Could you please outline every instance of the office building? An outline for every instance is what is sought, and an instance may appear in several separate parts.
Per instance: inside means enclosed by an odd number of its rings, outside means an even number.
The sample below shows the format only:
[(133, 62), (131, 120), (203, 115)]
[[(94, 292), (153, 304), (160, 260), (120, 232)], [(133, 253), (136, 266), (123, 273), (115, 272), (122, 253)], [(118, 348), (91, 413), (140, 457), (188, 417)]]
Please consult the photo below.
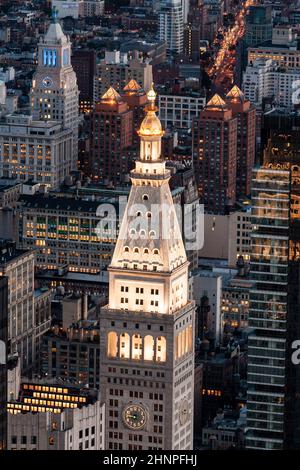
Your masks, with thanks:
[(94, 100), (94, 77), (96, 73), (96, 54), (95, 50), (83, 49), (76, 49), (73, 53), (71, 59), (72, 66), (77, 78), (77, 82), (79, 91), (79, 108), (80, 112), (85, 113), (90, 112), (93, 106)]
[(144, 108), (147, 103), (147, 94), (134, 79), (131, 79), (125, 86), (122, 93), (122, 98), (127, 104), (129, 108), (132, 112), (132, 120), (133, 130), (132, 128), (133, 143), (136, 147), (139, 142), (138, 134), (138, 130), (143, 119), (144, 115)]
[(183, 52), (184, 27), (183, 6), (183, 0), (165, 0), (161, 2), (159, 13), (159, 39), (166, 41), (169, 54), (178, 54)]
[(70, 272), (77, 272), (94, 274), (106, 269), (110, 262), (113, 249), (117, 236), (117, 227), (108, 227), (102, 235), (97, 232), (97, 227), (101, 220), (100, 214), (97, 216), (97, 209), (102, 204), (111, 203), (114, 207), (118, 198), (106, 200), (103, 196), (102, 201), (83, 200), (83, 198), (75, 199), (71, 197), (58, 197), (53, 194), (47, 195), (37, 194), (32, 196), (28, 195), (22, 195), (18, 203), (18, 211), (20, 218), (20, 242), (24, 248), (35, 250), (36, 262), (37, 267), (43, 269), (54, 269), (61, 268), (67, 265)]
[(200, 202), (204, 203), (205, 211), (214, 214), (224, 214), (229, 206), (234, 205), (236, 198), (236, 177), (237, 155), (237, 118), (233, 116), (232, 110), (219, 95), (215, 94), (200, 113), (199, 117), (194, 121), (193, 130), (193, 160), (200, 198)]
[(13, 354), (17, 353), (21, 359), (21, 365), (22, 373), (32, 373), (35, 367), (36, 359), (39, 353), (37, 346), (40, 340), (40, 336), (50, 327), (50, 308), (47, 312), (47, 315), (36, 317), (35, 312), (34, 275), (34, 251), (17, 249), (14, 242), (6, 240), (0, 240), (0, 274), (8, 278), (8, 353)]
[(95, 85), (95, 101), (100, 100), (109, 87), (112, 87), (121, 94), (123, 89), (131, 79), (135, 80), (142, 89), (146, 92), (150, 89), (153, 80), (152, 73), (152, 64), (147, 60), (140, 59), (138, 51), (132, 50), (131, 58), (127, 52), (113, 51), (105, 51), (105, 58), (100, 61), (96, 68)]
[(8, 319), (8, 278), (0, 275), (0, 450), (5, 450), (7, 447), (7, 415), (6, 411), (7, 393), (7, 363)]
[(111, 86), (104, 94), (99, 102), (96, 103), (92, 116), (92, 136), (90, 166), (90, 174), (93, 179), (102, 182), (110, 182), (117, 183), (124, 182), (124, 178), (128, 173), (128, 153), (133, 141), (133, 113), (127, 104), (115, 90)]
[(255, 158), (256, 138), (256, 112), (255, 108), (236, 85), (226, 94), (226, 103), (231, 110), (232, 110), (233, 116), (237, 118), (237, 152), (236, 175), (236, 196), (238, 197), (250, 195), (251, 177)]
[(248, 46), (255, 46), (263, 44), (268, 41), (272, 39), (272, 6), (259, 6), (250, 6), (248, 13), (246, 17), (245, 37), (245, 41)]
[(253, 230), (251, 238), (251, 279), (254, 283), (250, 291), (249, 325), (254, 331), (248, 338), (248, 386), (247, 405), (248, 409), (246, 445), (248, 449), (275, 450), (299, 447), (299, 410), (297, 397), (299, 393), (299, 367), (292, 363), (291, 358), (293, 341), (299, 339), (299, 300), (297, 295), (299, 282), (299, 244), (300, 234), (299, 211), (299, 128), (286, 129), (274, 126), (264, 151), (264, 157), (262, 165), (254, 169), (252, 189), (252, 218)]
[(276, 61), (263, 59), (256, 59), (253, 63), (249, 64), (246, 69), (243, 76), (243, 88), (245, 97), (251, 101), (256, 107), (261, 109), (265, 100), (273, 102), (274, 106), (285, 109), (290, 112), (299, 104), (298, 93), (298, 87), (297, 83), (300, 83), (300, 68), (292, 69), (286, 69), (276, 64)]
[(100, 402), (97, 391), (77, 388), (70, 386), (41, 381), (36, 383), (30, 382), (22, 382), (19, 397), (8, 402), (8, 450), (104, 450), (104, 425), (103, 421), (104, 415), (104, 409)]
[(219, 259), (226, 260), (230, 267), (235, 268), (240, 255), (247, 262), (250, 258), (251, 215), (251, 205), (248, 203), (242, 208), (234, 210), (226, 215), (204, 214), (204, 245), (199, 251), (199, 257), (204, 258)]
[(183, 92), (179, 94), (165, 94), (163, 93), (159, 95), (159, 116), (163, 126), (166, 129), (191, 129), (193, 120), (198, 117), (201, 110), (205, 107), (206, 101), (206, 97), (196, 92)]
[(297, 46), (297, 43), (288, 43), (279, 45), (275, 44), (271, 44), (255, 47), (248, 47), (248, 65), (252, 63), (257, 59), (273, 60), (278, 66), (283, 67), (287, 69), (300, 69), (300, 50)]
[(73, 133), (71, 129), (63, 128), (61, 124), (55, 120), (41, 121), (43, 120), (34, 121), (31, 116), (18, 114), (11, 114), (3, 118), (0, 122), (0, 177), (9, 178), (15, 178), (20, 181), (33, 180), (39, 183), (42, 183), (53, 189), (57, 189), (74, 168), (74, 163), (72, 155), (73, 143)]

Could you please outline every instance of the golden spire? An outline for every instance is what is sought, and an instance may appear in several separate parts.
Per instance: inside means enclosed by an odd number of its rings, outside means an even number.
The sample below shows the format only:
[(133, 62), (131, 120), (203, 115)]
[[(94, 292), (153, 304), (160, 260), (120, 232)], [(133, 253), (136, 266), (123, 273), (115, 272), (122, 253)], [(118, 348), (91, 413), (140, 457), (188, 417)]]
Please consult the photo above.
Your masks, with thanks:
[(156, 115), (158, 109), (155, 104), (156, 98), (157, 95), (155, 91), (152, 83), (151, 87), (147, 94), (149, 104), (145, 107), (146, 115), (144, 119), (138, 132), (139, 136), (158, 136), (162, 137), (164, 133), (161, 123), (159, 119)]

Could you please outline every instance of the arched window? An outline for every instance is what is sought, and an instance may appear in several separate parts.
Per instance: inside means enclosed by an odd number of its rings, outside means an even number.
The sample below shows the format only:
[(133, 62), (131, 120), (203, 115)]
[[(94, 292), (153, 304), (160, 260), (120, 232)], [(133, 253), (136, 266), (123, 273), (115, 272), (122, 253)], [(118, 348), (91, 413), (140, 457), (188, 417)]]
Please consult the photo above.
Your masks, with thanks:
[(149, 235), (151, 238), (155, 238), (156, 236), (156, 232), (154, 230), (150, 230)]
[(176, 336), (176, 344), (177, 354), (177, 358), (180, 358), (182, 355), (182, 344), (181, 340), (182, 336), (182, 332), (178, 332), (180, 333)]
[(161, 336), (159, 336), (156, 341), (156, 360), (159, 362), (165, 362), (166, 360), (166, 341), (165, 337)]
[(124, 247), (124, 252), (129, 252), (129, 247), (127, 246)]
[(188, 350), (190, 353), (193, 349), (193, 334), (192, 327), (193, 326), (189, 325), (188, 330)]
[(107, 346), (107, 355), (112, 358), (117, 357), (118, 351), (118, 336), (116, 332), (112, 331), (108, 333)]
[(154, 255), (158, 255), (159, 254), (159, 250), (158, 249), (154, 249), (153, 252)]
[(142, 338), (140, 334), (134, 334), (132, 337), (132, 359), (138, 360), (142, 359)]
[(145, 193), (142, 197), (143, 200), (146, 201), (149, 199), (148, 195), (146, 194)]
[(139, 250), (136, 246), (134, 249), (134, 253), (139, 253)]
[(149, 254), (149, 249), (147, 248), (144, 249), (144, 254)]
[(184, 351), (185, 355), (187, 353), (189, 349), (188, 348), (188, 343), (189, 339), (188, 336), (189, 334), (188, 329), (187, 327), (184, 331)]
[(6, 364), (6, 347), (5, 342), (1, 340), (0, 343), (0, 364), (2, 365)]
[(144, 339), (144, 360), (154, 360), (154, 340), (152, 336), (151, 335), (147, 335)]
[(184, 330), (180, 332), (180, 337), (181, 349), (181, 353), (180, 357), (184, 355), (185, 353), (185, 334)]
[(130, 359), (130, 338), (129, 334), (125, 333), (122, 333), (120, 336), (120, 358)]

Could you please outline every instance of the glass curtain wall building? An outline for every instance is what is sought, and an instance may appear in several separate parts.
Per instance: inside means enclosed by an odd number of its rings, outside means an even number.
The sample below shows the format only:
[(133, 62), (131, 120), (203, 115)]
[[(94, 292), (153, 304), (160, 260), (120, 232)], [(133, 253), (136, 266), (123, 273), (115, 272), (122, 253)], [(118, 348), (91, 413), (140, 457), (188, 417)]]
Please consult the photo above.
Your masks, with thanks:
[(292, 343), (300, 337), (300, 323), (299, 276), (300, 262), (300, 148), (297, 139), (297, 132), (287, 133), (276, 132), (270, 137), (264, 153), (264, 163), (254, 170), (252, 185), (252, 200), (251, 275), (255, 285), (250, 292), (249, 326), (255, 332), (249, 336), (248, 387), (247, 447), (254, 449), (282, 449), (291, 447), (295, 448), (299, 447), (300, 422), (299, 403), (300, 391), (299, 368), (292, 363)]

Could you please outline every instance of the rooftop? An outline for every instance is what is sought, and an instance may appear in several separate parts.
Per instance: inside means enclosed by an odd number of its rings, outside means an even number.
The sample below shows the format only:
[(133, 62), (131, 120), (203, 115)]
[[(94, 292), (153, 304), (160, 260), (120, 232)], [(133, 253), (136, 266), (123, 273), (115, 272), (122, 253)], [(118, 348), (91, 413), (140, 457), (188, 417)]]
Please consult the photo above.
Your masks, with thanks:
[(24, 250), (18, 249), (16, 248), (16, 244), (13, 240), (3, 239), (1, 237), (0, 242), (0, 266), (4, 264), (6, 264), (10, 261), (15, 259), (26, 254), (30, 254), (30, 250)]
[(28, 195), (21, 195), (18, 201), (23, 207), (35, 209), (37, 208), (41, 209), (56, 210), (62, 212), (83, 212), (92, 213), (96, 214), (97, 209), (99, 206), (99, 201), (85, 200), (81, 199), (77, 199), (69, 197), (63, 197), (52, 195), (46, 194), (48, 195), (42, 194)]

